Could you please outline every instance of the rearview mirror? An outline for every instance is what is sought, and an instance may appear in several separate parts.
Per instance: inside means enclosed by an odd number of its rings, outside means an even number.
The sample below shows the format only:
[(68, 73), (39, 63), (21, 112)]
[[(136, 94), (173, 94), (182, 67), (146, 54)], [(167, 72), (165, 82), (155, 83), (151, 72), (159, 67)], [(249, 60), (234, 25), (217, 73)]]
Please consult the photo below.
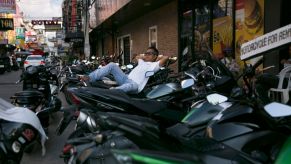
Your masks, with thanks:
[(216, 105), (227, 101), (228, 99), (227, 97), (216, 93), (212, 94), (211, 94), (206, 97), (207, 101), (211, 104)]
[(152, 71), (148, 71), (145, 73), (145, 77), (149, 77), (154, 75), (154, 72)]
[(181, 86), (183, 89), (186, 88), (190, 87), (194, 85), (194, 80), (192, 79), (188, 79), (184, 80), (181, 82)]
[(290, 116), (291, 114), (291, 107), (287, 105), (276, 102), (273, 102), (264, 106), (265, 111), (271, 116), (273, 117), (277, 117)]

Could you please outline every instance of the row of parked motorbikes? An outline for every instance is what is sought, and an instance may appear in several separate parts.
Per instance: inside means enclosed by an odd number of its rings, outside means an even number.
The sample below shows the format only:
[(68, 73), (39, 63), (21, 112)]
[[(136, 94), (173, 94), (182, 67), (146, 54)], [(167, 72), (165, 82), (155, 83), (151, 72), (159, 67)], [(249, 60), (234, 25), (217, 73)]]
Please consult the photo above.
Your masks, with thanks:
[[(26, 71), (22, 74), (23, 86), (37, 87), (37, 91), (24, 88), (22, 92), (15, 94), (12, 99), (13, 108), (29, 109), (40, 121), (41, 129), (48, 127), (47, 121), (49, 114), (59, 111), (63, 112), (63, 116), (56, 130), (57, 135), (61, 135), (72, 121), (76, 124), (74, 130), (69, 136), (61, 152), (61, 156), (65, 163), (169, 163), (283, 163), (290, 162), (288, 155), (290, 144), (290, 124), (291, 106), (275, 102), (264, 104), (255, 90), (253, 81), (256, 74), (256, 69), (263, 61), (259, 61), (255, 65), (245, 64), (244, 70), (239, 78), (243, 79), (245, 87), (239, 87), (231, 72), (219, 61), (212, 58), (210, 50), (193, 62), (186, 65), (182, 72), (174, 73), (169, 66), (176, 62), (176, 58), (170, 58), (168, 64), (155, 73), (149, 71), (144, 75), (151, 78), (143, 91), (138, 94), (127, 94), (121, 91), (108, 89), (116, 84), (110, 76), (90, 84), (79, 80), (80, 76), (88, 74), (88, 70), (85, 65), (65, 65), (59, 72), (54, 73), (55, 66), (28, 67)], [(5, 132), (0, 138), (9, 139), (9, 142), (0, 141), (0, 159), (17, 163), (21, 160), (21, 154), (28, 149), (27, 142), (26, 123), (18, 123), (17, 133), (7, 130), (5, 123), (1, 123), (1, 130)], [(69, 106), (61, 109), (61, 103), (56, 95), (58, 89), (63, 93)], [(29, 124), (31, 131), (42, 140), (46, 137), (42, 131)], [(130, 72), (134, 65), (121, 66), (125, 72)], [(43, 107), (38, 107), (34, 104), (38, 98)], [(49, 88), (50, 93), (35, 94)], [(37, 85), (28, 85), (35, 77)], [(33, 97), (33, 101), (29, 101), (28, 97)], [(16, 155), (19, 161), (14, 160)], [(39, 98), (41, 94), (45, 99)], [(11, 134), (17, 135), (12, 138)], [(37, 140), (32, 138), (28, 141)]]
[(20, 163), (24, 152), (30, 153), (37, 144), (41, 144), (42, 148), (42, 153), (45, 154), (45, 143), (47, 136), (49, 125), (49, 121), (50, 115), (60, 110), (62, 105), (61, 101), (58, 97), (58, 73), (57, 65), (42, 65), (38, 66), (30, 66), (23, 70), (19, 80), (15, 83), (22, 83), (22, 91), (14, 93), (14, 94), (11, 98), (11, 103), (0, 98), (0, 106), (1, 110), (0, 115), (1, 120), (0, 129), (1, 133), (0, 134), (1, 139), (0, 142), (0, 164), (14, 164)]
[[(114, 85), (110, 76), (103, 80), (89, 84), (79, 81), (78, 76), (86, 73), (81, 71), (75, 67), (69, 66), (65, 67), (63, 71), (65, 77), (62, 83), (61, 90), (64, 94), (67, 101), (71, 106), (62, 110), (63, 116), (57, 129), (57, 134), (61, 134), (72, 120), (75, 120), (75, 129), (68, 138), (65, 144), (61, 155), (65, 163), (189, 163), (271, 163), (289, 161), (284, 153), (289, 152), (284, 145), (289, 143), (291, 106), (274, 102), (269, 104), (264, 104), (255, 90), (253, 81), (256, 74), (256, 68), (263, 62), (260, 61), (253, 65), (246, 64), (243, 73), (239, 78), (243, 79), (245, 87), (239, 87), (237, 83), (238, 79), (234, 79), (230, 71), (220, 62), (211, 57), (211, 51), (209, 51), (200, 58), (189, 64), (179, 74), (174, 74), (168, 66), (176, 61), (172, 58), (167, 65), (155, 74), (148, 72), (145, 76), (150, 76), (150, 81), (142, 92), (138, 94), (126, 94), (120, 91), (107, 89)], [(133, 68), (129, 66), (125, 68)]]

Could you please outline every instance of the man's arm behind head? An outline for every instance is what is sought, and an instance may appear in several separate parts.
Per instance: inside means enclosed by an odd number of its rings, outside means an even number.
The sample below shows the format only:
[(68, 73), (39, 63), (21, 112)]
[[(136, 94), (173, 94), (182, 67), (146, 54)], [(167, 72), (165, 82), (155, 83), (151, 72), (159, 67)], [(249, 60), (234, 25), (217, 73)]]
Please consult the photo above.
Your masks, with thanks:
[(169, 59), (169, 56), (163, 55), (159, 55), (156, 60), (157, 61), (159, 61), (159, 66), (161, 67), (165, 65)]

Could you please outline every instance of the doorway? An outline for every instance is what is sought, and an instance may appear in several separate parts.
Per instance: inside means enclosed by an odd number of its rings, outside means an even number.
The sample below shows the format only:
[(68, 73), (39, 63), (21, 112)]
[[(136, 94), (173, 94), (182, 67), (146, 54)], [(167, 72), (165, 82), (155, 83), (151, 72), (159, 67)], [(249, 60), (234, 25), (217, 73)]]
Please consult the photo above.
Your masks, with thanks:
[(120, 55), (119, 58), (119, 63), (123, 65), (129, 64), (130, 63), (130, 59), (131, 53), (130, 55), (131, 50), (130, 41), (130, 35), (124, 35), (126, 36), (119, 37), (117, 40), (117, 45), (118, 43), (117, 48), (118, 54)]

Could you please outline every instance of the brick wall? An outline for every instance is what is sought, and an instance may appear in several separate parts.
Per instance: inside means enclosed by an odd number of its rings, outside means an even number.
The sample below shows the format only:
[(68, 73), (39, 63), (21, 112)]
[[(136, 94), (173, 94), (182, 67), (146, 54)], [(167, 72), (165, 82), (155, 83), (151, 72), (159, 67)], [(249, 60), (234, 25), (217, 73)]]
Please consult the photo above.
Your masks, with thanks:
[(158, 42), (158, 48), (161, 54), (168, 54), (176, 56), (178, 51), (178, 21), (177, 4), (177, 0), (170, 3), (141, 17), (120, 28), (120, 32), (118, 36), (126, 35), (130, 34), (132, 42), (132, 53), (143, 53), (149, 45), (149, 27), (153, 26), (157, 26)]
[[(178, 18), (177, 7), (178, 1), (176, 0), (170, 3), (169, 3), (164, 6), (138, 18), (123, 26), (118, 29), (118, 34), (115, 36), (118, 37), (126, 35), (130, 35), (132, 44), (131, 50), (131, 54), (136, 53), (144, 53), (149, 45), (149, 28), (153, 26), (157, 26), (158, 51), (159, 49), (160, 53), (171, 56), (178, 56)], [(112, 43), (108, 43), (113, 39), (109, 38), (105, 38), (105, 51), (108, 50), (113, 51)], [(177, 66), (177, 61), (173, 66), (175, 70)]]

